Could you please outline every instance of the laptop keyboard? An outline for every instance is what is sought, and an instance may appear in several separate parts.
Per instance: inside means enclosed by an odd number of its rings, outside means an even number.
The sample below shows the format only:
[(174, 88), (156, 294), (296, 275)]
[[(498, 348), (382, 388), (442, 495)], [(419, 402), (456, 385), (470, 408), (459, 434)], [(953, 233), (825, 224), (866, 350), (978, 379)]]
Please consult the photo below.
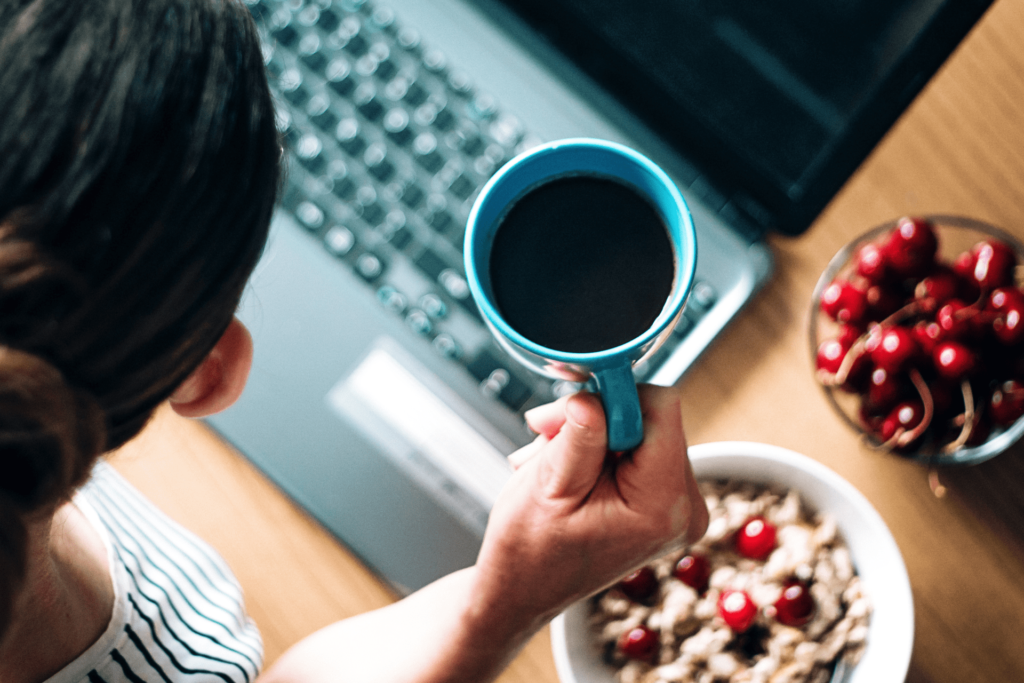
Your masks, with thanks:
[[(408, 327), (431, 343), (438, 354), (463, 367), (478, 382), (482, 393), (518, 412), (580, 387), (574, 383), (548, 381), (519, 367), (492, 342), (468, 289), (463, 266), (462, 245), (468, 215), (477, 191), (505, 161), (542, 142), (438, 50), (425, 43), (414, 28), (403, 25), (389, 8), (360, 0), (245, 0), (260, 27), (264, 56), (288, 157), (287, 185), (280, 204), (329, 253), (358, 276), (385, 309), (403, 318)], [(638, 379), (648, 377), (715, 301), (716, 293), (710, 284), (698, 280), (673, 338), (637, 371)]]

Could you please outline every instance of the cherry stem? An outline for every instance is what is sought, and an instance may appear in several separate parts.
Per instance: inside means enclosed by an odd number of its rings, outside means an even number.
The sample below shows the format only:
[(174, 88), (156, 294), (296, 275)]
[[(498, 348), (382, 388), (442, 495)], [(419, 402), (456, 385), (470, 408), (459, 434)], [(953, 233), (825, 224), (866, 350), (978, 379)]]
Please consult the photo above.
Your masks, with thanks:
[(936, 498), (941, 498), (945, 496), (947, 492), (946, 487), (940, 482), (938, 472), (933, 466), (928, 472), (928, 480), (930, 488)]
[(847, 380), (855, 362), (865, 352), (865, 346), (869, 333), (866, 332), (857, 339), (846, 353), (840, 366), (837, 370), (835, 374), (831, 374), (821, 369), (818, 374), (819, 381), (824, 385), (830, 387), (843, 385)]
[(946, 453), (951, 453), (962, 447), (970, 437), (974, 428), (974, 422), (975, 412), (972, 389), (969, 380), (964, 380), (961, 385), (965, 406), (965, 413), (961, 416), (963, 419), (963, 423), (961, 431), (958, 437), (952, 442), (944, 447), (943, 451)]
[(915, 368), (911, 368), (908, 373), (911, 380), (920, 394), (924, 410), (922, 417), (918, 424), (912, 429), (900, 436), (897, 442), (898, 446), (905, 446), (911, 443), (921, 436), (930, 425), (934, 411), (934, 401), (931, 392), (919, 371)]

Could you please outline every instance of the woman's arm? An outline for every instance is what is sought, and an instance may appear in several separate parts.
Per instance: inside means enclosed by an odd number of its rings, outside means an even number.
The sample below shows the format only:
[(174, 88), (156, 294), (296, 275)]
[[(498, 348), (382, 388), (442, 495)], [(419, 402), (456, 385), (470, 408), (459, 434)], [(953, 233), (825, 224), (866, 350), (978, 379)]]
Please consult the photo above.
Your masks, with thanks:
[(699, 538), (707, 525), (707, 512), (687, 460), (679, 404), (674, 390), (640, 386), (645, 435), (643, 444), (625, 457), (607, 453), (604, 416), (598, 397), (582, 393), (531, 411), (526, 420), (539, 435), (536, 441), (510, 457), (517, 468), (494, 506), (476, 565), (440, 579), (393, 605), (327, 626), (291, 648), (261, 678), (259, 683), (390, 682), (486, 682), (496, 677), (534, 633), (568, 605), (604, 587), (651, 558)]

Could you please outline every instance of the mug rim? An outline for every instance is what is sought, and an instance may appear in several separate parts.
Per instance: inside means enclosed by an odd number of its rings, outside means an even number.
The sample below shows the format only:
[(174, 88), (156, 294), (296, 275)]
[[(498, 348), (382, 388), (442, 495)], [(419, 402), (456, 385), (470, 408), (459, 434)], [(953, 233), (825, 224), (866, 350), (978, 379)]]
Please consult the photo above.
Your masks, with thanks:
[[(696, 234), (691, 212), (677, 185), (663, 169), (643, 154), (622, 144), (595, 138), (569, 138), (545, 143), (519, 154), (505, 164), (485, 183), (474, 202), (468, 217), (466, 234), (464, 240), (464, 257), (467, 279), (473, 298), (480, 307), (487, 323), (496, 327), (500, 334), (527, 351), (559, 362), (594, 366), (594, 362), (618, 356), (644, 346), (659, 336), (680, 314), (692, 288), (696, 265)], [(491, 226), (480, 226), (478, 218), (492, 189), (526, 162), (537, 157), (556, 153), (567, 148), (598, 149), (625, 157), (643, 171), (653, 176), (667, 192), (680, 217), (679, 240), (671, 239), (677, 267), (677, 278), (671, 294), (652, 324), (643, 333), (620, 345), (599, 351), (585, 352), (568, 352), (541, 345), (527, 338), (510, 326), (485, 293), (473, 255), (473, 245), (478, 232)], [(638, 188), (634, 188), (645, 196), (665, 219), (662, 205)], [(545, 176), (531, 183), (531, 188), (558, 176), (562, 173)], [(618, 178), (609, 172), (608, 177)]]

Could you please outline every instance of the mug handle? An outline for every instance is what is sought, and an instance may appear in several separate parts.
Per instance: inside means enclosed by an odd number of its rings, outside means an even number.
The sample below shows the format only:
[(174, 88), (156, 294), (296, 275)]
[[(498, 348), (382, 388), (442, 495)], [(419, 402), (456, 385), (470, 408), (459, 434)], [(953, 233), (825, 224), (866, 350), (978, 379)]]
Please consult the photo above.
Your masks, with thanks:
[(608, 436), (608, 451), (627, 451), (639, 446), (643, 439), (643, 431), (642, 418), (636, 384), (631, 364), (627, 364), (595, 371), (594, 375), (598, 391), (605, 411)]

